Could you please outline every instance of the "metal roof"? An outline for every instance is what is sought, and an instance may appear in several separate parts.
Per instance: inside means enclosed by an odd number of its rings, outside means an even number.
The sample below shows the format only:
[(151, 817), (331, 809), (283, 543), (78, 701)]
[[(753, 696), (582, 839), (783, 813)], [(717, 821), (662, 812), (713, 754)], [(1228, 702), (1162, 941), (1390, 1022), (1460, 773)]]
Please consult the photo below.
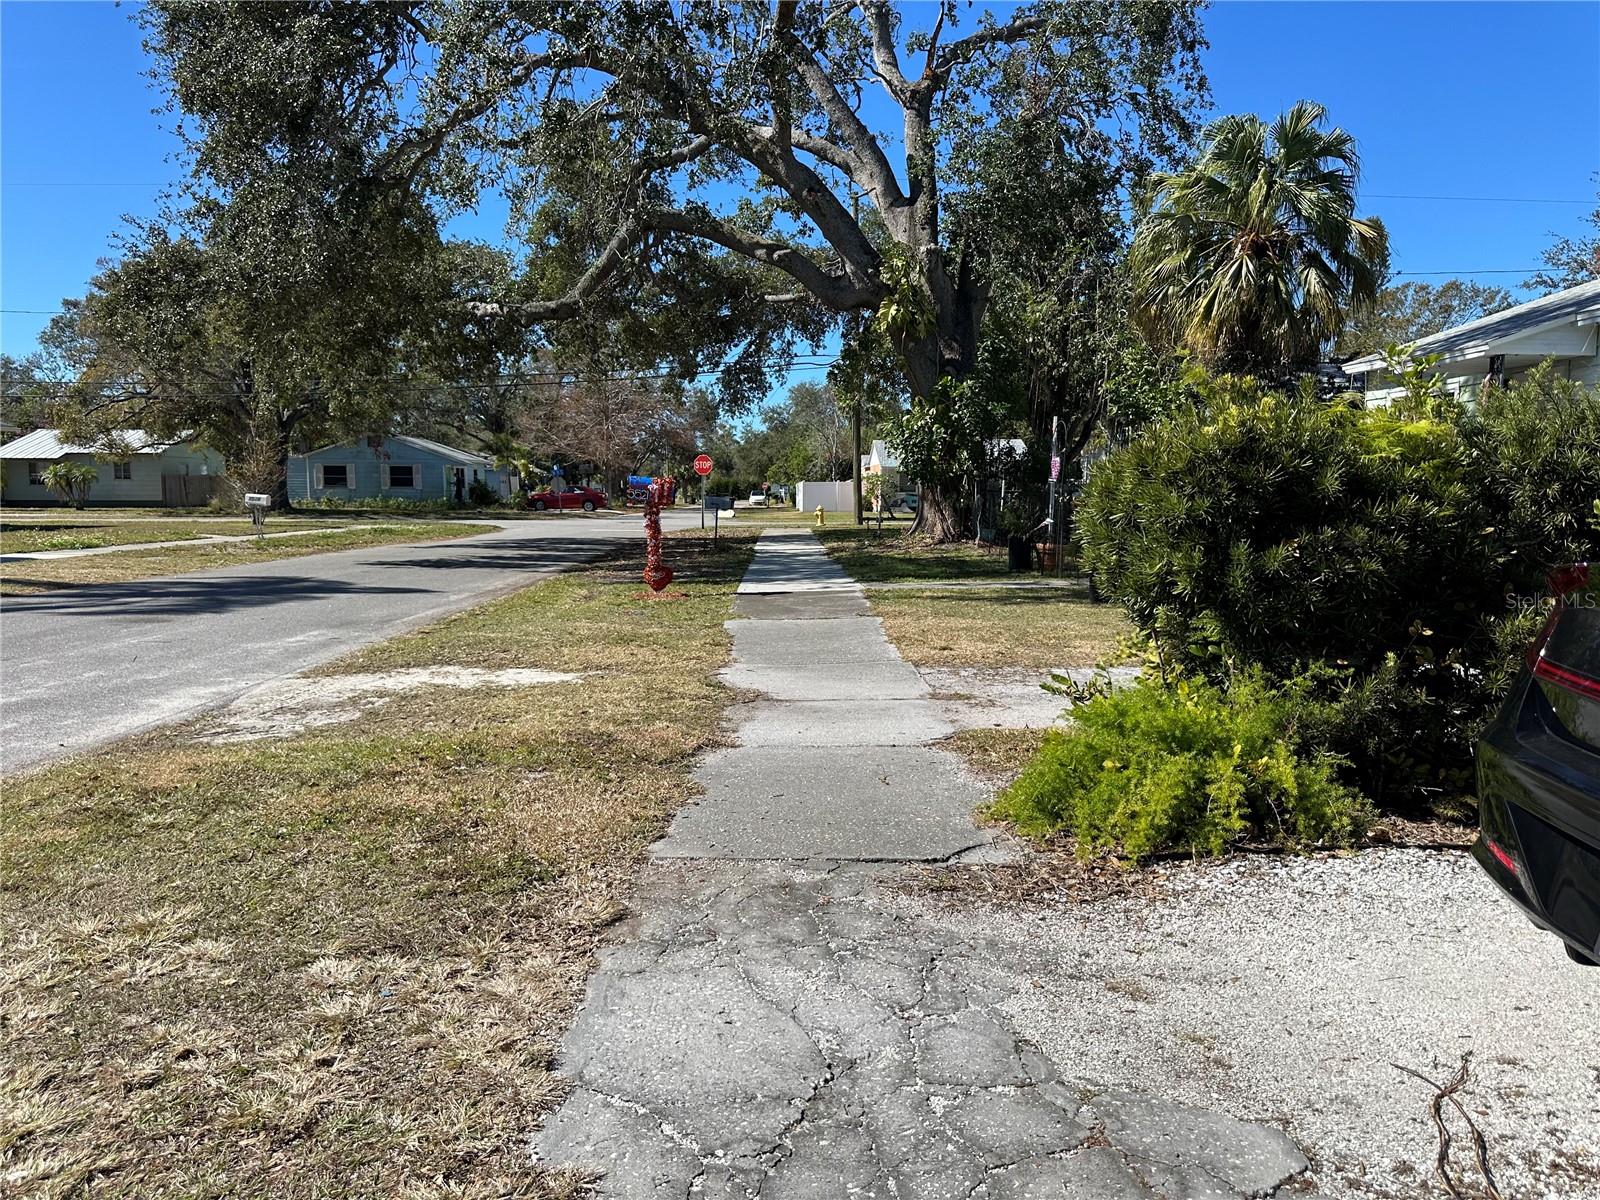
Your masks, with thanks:
[[(474, 466), (492, 465), (492, 459), (486, 455), (462, 450), (428, 439), (405, 435), (385, 435), (382, 440), (406, 446), (453, 462)], [(328, 450), (346, 447), (356, 448), (367, 444), (367, 438), (356, 438), (320, 447), (310, 451), (308, 455), (316, 455)], [(295, 455), (296, 459), (305, 456)]]
[(390, 440), (407, 444), (415, 448), (431, 452), (443, 457), (472, 465), (479, 465), (492, 461), (487, 455), (458, 449), (429, 439), (400, 435), (395, 435)]
[[(1575, 323), (1581, 318), (1600, 316), (1600, 279), (1555, 293), (1425, 337), (1415, 343), (1411, 351), (1413, 356), (1440, 355), (1448, 359), (1465, 357), (1474, 351), (1493, 353), (1492, 344), (1528, 334), (1550, 326)], [(1347, 372), (1371, 370), (1383, 364), (1383, 354), (1375, 353), (1352, 359), (1344, 365)]]
[(133, 429), (117, 430), (113, 435), (119, 444), (115, 449), (106, 445), (88, 446), (62, 442), (57, 429), (44, 428), (22, 435), (0, 446), (0, 459), (51, 460), (74, 454), (104, 454), (125, 451), (132, 454), (159, 454), (187, 439), (181, 438), (158, 438), (142, 430)]

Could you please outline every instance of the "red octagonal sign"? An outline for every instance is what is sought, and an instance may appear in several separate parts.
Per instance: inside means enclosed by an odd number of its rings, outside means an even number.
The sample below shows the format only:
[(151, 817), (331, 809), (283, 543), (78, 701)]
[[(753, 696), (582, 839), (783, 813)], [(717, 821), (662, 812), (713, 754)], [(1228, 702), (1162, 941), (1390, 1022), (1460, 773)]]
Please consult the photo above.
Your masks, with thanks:
[(708, 476), (713, 470), (713, 460), (709, 455), (703, 454), (699, 454), (694, 461), (693, 466), (696, 473), (703, 477)]

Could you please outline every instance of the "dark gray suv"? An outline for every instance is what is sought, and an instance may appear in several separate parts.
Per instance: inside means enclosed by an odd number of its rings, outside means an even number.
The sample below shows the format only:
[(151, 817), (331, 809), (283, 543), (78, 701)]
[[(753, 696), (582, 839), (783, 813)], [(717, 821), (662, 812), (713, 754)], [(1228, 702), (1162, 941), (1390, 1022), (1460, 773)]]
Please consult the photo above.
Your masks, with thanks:
[(1600, 966), (1600, 601), (1586, 564), (1559, 573), (1552, 581), (1559, 598), (1510, 694), (1476, 749), (1481, 832), (1472, 852), (1488, 874), (1537, 924), (1560, 937), (1574, 961)]

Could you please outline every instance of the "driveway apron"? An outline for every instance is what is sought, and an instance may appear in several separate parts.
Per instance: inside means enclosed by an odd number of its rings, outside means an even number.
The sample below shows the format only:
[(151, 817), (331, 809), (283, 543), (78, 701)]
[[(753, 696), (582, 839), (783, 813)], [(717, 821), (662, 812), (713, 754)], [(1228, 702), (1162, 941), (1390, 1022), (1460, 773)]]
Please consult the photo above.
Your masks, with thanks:
[(615, 1197), (999, 1200), (1045, 1197), (1196, 1199), (1266, 1195), (1307, 1169), (1306, 1159), (1282, 1131), (1080, 1080), (1018, 1036), (1006, 1014), (1007, 1000), (1033, 984), (1028, 961), (999, 961), (946, 928), (902, 887), (911, 864), (1000, 859), (1010, 852), (972, 818), (987, 793), (937, 741), (953, 731), (920, 677), (887, 640), (862, 591), (805, 531), (766, 532), (736, 597), (729, 685), (760, 696), (731, 710), (734, 746), (706, 756), (697, 773), (705, 795), (681, 811), (644, 872), (630, 917), (605, 952), (563, 1046), (560, 1066), (575, 1087), (533, 1140), (543, 1165), (601, 1172), (598, 1194)]

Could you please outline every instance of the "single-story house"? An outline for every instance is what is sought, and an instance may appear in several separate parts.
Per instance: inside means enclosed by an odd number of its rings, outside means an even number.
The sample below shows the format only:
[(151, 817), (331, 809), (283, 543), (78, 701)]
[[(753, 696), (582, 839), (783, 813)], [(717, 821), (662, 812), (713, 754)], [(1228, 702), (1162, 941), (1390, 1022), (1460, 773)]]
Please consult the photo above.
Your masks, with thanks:
[(861, 456), (863, 476), (876, 475), (887, 475), (897, 472), (899, 468), (899, 458), (891, 453), (884, 439), (874, 439), (871, 444), (870, 453)]
[[(1474, 399), (1485, 382), (1509, 383), (1549, 358), (1567, 378), (1591, 385), (1600, 385), (1600, 280), (1561, 291), (1420, 339), (1411, 348), (1412, 356), (1441, 356), (1437, 368), (1450, 392), (1468, 402)], [(1345, 362), (1344, 372), (1358, 379), (1369, 404), (1385, 404), (1400, 391), (1386, 375), (1383, 353), (1373, 353)]]
[(513, 496), (520, 487), (516, 470), (496, 466), (490, 457), (423, 438), (396, 435), (361, 437), (288, 458), (287, 487), (291, 503), (334, 499), (351, 502), (384, 498), (424, 501), (468, 502), (474, 481), (485, 484), (502, 500)]
[(99, 477), (90, 490), (87, 502), (92, 505), (187, 506), (207, 503), (221, 484), (225, 463), (220, 453), (185, 439), (158, 438), (137, 429), (116, 431), (114, 451), (64, 442), (57, 429), (41, 428), (0, 444), (0, 490), (6, 503), (33, 506), (64, 504), (43, 483), (44, 470), (60, 460), (88, 463), (98, 469)]

